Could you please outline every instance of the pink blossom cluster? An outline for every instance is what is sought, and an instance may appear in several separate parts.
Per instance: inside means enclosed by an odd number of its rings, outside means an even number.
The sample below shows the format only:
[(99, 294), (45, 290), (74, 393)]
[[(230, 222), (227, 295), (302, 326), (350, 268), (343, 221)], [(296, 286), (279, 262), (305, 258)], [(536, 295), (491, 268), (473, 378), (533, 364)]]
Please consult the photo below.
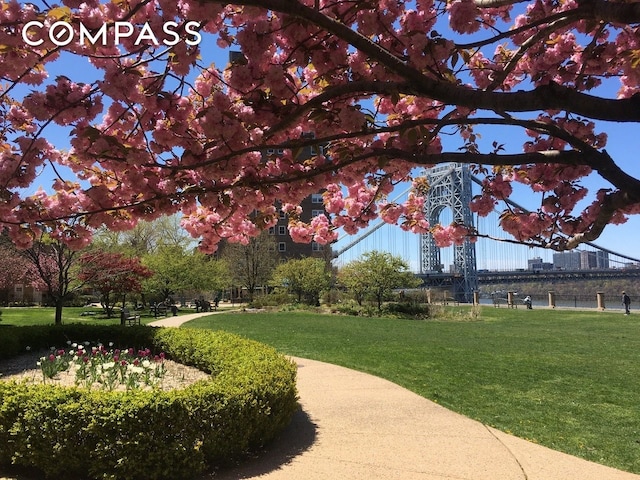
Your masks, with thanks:
[(456, 223), (453, 223), (447, 226), (439, 225), (434, 226), (431, 230), (431, 233), (437, 246), (442, 247), (448, 247), (452, 245), (462, 245), (467, 240), (475, 242), (476, 238), (471, 230), (467, 226)]
[(290, 223), (289, 230), (291, 236), (294, 241), (300, 243), (309, 243), (313, 241), (322, 245), (328, 244), (337, 240), (338, 235), (336, 231), (331, 225), (326, 215), (316, 215), (308, 224), (300, 221), (293, 221)]

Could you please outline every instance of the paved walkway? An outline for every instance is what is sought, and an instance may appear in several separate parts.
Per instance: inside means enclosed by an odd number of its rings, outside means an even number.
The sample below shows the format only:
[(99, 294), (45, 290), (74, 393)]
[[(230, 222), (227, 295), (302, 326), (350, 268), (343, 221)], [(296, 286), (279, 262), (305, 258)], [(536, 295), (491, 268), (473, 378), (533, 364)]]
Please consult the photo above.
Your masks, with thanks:
[[(504, 433), (450, 411), (391, 382), (346, 368), (311, 360), (294, 358), (298, 366), (298, 386), (301, 408), (291, 425), (266, 451), (239, 467), (210, 475), (205, 479), (228, 480), (253, 479), (278, 480), (612, 480), (640, 480), (640, 476), (620, 471), (551, 450)], [(195, 314), (160, 320), (153, 325), (175, 326), (204, 314)]]

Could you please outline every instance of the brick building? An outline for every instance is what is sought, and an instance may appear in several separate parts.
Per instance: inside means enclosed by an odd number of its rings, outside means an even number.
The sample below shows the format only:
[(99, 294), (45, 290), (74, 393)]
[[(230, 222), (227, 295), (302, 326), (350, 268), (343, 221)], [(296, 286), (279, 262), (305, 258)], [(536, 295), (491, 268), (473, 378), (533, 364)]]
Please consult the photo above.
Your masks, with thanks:
[[(313, 242), (309, 244), (294, 242), (288, 231), (288, 217), (284, 212), (280, 211), (280, 216), (277, 224), (269, 229), (269, 234), (273, 236), (277, 247), (277, 251), (283, 260), (306, 257), (324, 257), (330, 253), (330, 247)], [(305, 198), (300, 204), (302, 211), (300, 218), (302, 222), (309, 223), (313, 217), (326, 213), (323, 202), (322, 192), (321, 191)], [(298, 159), (301, 161), (322, 153), (322, 146), (310, 145), (299, 150)], [(274, 149), (268, 149), (264, 154), (266, 158), (283, 153)], [(313, 134), (305, 134), (305, 138), (313, 138)]]

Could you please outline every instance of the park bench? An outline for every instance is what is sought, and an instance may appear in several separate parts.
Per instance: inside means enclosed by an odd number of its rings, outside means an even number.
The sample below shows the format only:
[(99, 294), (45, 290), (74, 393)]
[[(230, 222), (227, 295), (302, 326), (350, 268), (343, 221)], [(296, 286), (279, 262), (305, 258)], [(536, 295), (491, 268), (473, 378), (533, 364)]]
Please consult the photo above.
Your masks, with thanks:
[(138, 314), (131, 314), (127, 308), (123, 309), (121, 314), (124, 325), (129, 326), (136, 325), (140, 325), (140, 315)]
[(151, 311), (154, 315), (154, 317), (162, 316), (166, 317), (168, 316), (169, 308), (163, 303), (158, 303), (160, 304), (152, 305), (151, 307)]
[(126, 317), (125, 318), (125, 325), (129, 326), (136, 325), (140, 325), (140, 315), (130, 315)]

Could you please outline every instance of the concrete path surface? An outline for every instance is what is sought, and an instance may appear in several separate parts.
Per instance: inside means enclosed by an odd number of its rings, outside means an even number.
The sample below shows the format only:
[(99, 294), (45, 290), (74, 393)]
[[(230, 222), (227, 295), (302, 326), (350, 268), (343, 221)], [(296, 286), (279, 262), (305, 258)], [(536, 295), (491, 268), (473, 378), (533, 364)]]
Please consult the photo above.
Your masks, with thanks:
[(316, 361), (295, 358), (299, 367), (298, 386), (302, 410), (278, 441), (258, 457), (243, 466), (208, 477), (223, 480), (254, 479), (287, 480), (489, 480), (639, 480), (639, 476), (609, 468), (548, 449), (501, 432), (448, 410), (388, 381), (348, 369)]
[[(640, 480), (640, 476), (606, 467), (549, 449), (504, 433), (450, 411), (391, 382), (346, 368), (311, 360), (294, 358), (298, 366), (298, 387), (301, 409), (285, 432), (264, 452), (240, 466), (210, 475), (204, 479), (230, 480), (251, 479), (282, 480), (561, 480)], [(203, 314), (196, 314), (160, 320), (153, 325), (175, 326)]]

